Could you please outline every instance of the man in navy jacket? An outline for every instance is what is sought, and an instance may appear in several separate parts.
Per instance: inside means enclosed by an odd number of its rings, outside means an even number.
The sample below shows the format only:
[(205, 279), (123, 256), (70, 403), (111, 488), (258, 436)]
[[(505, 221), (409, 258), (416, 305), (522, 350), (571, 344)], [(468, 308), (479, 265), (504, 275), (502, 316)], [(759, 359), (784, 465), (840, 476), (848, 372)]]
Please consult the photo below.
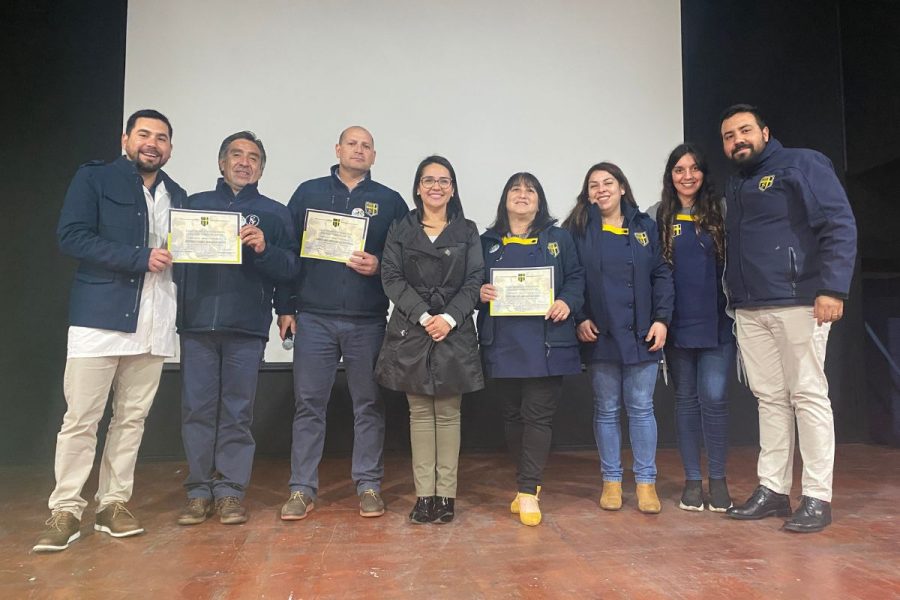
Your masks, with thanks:
[(108, 164), (98, 161), (82, 166), (75, 175), (65, 197), (57, 232), (62, 252), (80, 261), (70, 295), (68, 343), (64, 388), (67, 409), (57, 439), (55, 466), (56, 485), (48, 503), (52, 514), (34, 548), (35, 552), (61, 551), (80, 536), (80, 520), (87, 503), (80, 495), (93, 465), (96, 448), (96, 431), (113, 388), (112, 415), (100, 466), (95, 529), (118, 538), (140, 534), (145, 530), (126, 506), (132, 495), (134, 468), (146, 418), (158, 387), (164, 357), (174, 355), (176, 297), (171, 268), (172, 256), (165, 248), (169, 207), (180, 207), (186, 192), (161, 170), (171, 155), (172, 128), (167, 118), (155, 110), (140, 110), (129, 117), (122, 139), (123, 156)]
[(288, 285), (299, 269), (298, 245), (291, 233), (291, 218), (286, 206), (260, 194), (257, 187), (267, 159), (262, 141), (251, 132), (243, 131), (227, 136), (220, 145), (217, 164), (222, 175), (214, 190), (195, 194), (188, 198), (186, 209), (235, 212), (241, 215), (242, 264), (238, 265), (185, 264), (179, 271), (178, 331), (181, 340), (182, 388), (182, 435), (189, 472), (184, 484), (189, 501), (177, 520), (180, 525), (200, 524), (216, 510), (221, 524), (241, 524), (248, 519), (246, 508), (241, 503), (250, 480), (255, 444), (250, 430), (258, 376), (272, 320), (273, 295), (279, 285)]
[(343, 131), (335, 148), (338, 164), (332, 167), (330, 175), (301, 183), (288, 204), (293, 220), (295, 236), (301, 237), (308, 209), (355, 215), (369, 219), (364, 251), (355, 251), (347, 264), (303, 257), (293, 297), (276, 296), (276, 310), (282, 338), (289, 332), (298, 334), (294, 349), (294, 391), (296, 407), (293, 429), (290, 495), (281, 512), (282, 520), (299, 520), (305, 518), (313, 507), (318, 490), (318, 468), (324, 445), (327, 407), (339, 362), (342, 356), (354, 413), (354, 443), (352, 461), (352, 475), (360, 500), (360, 514), (364, 517), (376, 517), (384, 514), (384, 504), (380, 494), (383, 469), (384, 408), (374, 376), (374, 368), (384, 335), (388, 300), (381, 286), (380, 260), (388, 230), (393, 222), (408, 214), (407, 206), (398, 193), (371, 179), (370, 169), (375, 160), (374, 140), (365, 128), (354, 126)]
[[(834, 425), (824, 365), (829, 326), (842, 317), (850, 286), (856, 255), (856, 226), (849, 202), (828, 158), (813, 150), (784, 148), (771, 134), (756, 108), (742, 103), (725, 110), (720, 123), (725, 154), (738, 169), (726, 186), (727, 267), (725, 275), (730, 306), (735, 309), (737, 342), (750, 387), (758, 399), (760, 430), (759, 485), (745, 504), (728, 509), (728, 515), (737, 519), (757, 519), (773, 515), (788, 517), (783, 529), (795, 532), (816, 532), (830, 524), (834, 451)], [(789, 498), (792, 481), (795, 420), (803, 462), (802, 493), (799, 507), (792, 513)]]

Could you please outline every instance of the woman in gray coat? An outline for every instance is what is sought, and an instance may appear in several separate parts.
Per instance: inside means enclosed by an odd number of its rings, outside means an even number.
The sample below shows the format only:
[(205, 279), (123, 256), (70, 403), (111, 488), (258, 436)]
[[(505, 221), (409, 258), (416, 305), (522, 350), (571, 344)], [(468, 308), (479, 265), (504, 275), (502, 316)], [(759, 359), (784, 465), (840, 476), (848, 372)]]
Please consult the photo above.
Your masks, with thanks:
[(454, 517), (460, 435), (461, 394), (484, 388), (483, 378), (472, 314), (478, 301), (484, 266), (477, 225), (464, 218), (454, 169), (446, 158), (431, 155), (420, 163), (414, 179), (413, 192), (416, 209), (394, 224), (388, 234), (381, 262), (382, 280), (385, 292), (394, 305), (376, 370), (376, 379), (384, 387), (406, 392), (410, 408), (410, 430), (413, 470), (417, 499), (409, 518), (412, 523), (449, 523)]

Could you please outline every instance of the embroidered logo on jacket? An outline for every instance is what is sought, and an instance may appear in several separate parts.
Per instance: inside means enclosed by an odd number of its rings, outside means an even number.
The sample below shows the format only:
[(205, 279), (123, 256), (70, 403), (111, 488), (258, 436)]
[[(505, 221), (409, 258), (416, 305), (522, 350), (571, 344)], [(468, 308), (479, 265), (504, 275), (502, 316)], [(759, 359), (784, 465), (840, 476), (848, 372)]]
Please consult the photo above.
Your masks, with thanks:
[(775, 175), (768, 175), (763, 177), (759, 180), (758, 187), (760, 191), (764, 191), (771, 187), (775, 179)]
[(363, 209), (358, 207), (352, 209), (351, 214), (352, 216), (357, 217), (364, 217), (365, 213)]
[(643, 246), (647, 246), (649, 244), (649, 240), (648, 235), (644, 232), (634, 232), (635, 239)]
[(377, 216), (379, 207), (378, 203), (372, 202), (365, 202), (365, 212), (371, 217)]
[(673, 236), (674, 237), (680, 236), (682, 233), (682, 228), (681, 224), (677, 223), (673, 224), (672, 228)]
[(557, 257), (560, 251), (559, 248), (559, 244), (556, 242), (549, 242), (547, 246), (548, 251), (553, 257)]
[(259, 224), (260, 220), (258, 216), (254, 214), (251, 214), (246, 216), (241, 215), (241, 226), (247, 225), (256, 226)]

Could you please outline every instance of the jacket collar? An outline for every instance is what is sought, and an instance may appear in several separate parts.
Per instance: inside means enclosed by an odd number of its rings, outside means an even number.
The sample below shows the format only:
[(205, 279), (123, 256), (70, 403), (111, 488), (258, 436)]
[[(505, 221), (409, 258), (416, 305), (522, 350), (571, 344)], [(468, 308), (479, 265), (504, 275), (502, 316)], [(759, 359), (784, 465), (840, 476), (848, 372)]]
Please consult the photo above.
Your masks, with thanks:
[[(343, 188), (347, 189), (346, 185), (340, 178), (338, 175), (339, 164), (336, 164), (331, 167), (331, 174), (332, 180), (334, 184)], [(371, 171), (368, 171), (358, 185), (358, 186), (362, 186), (371, 180)]]
[[(129, 177), (141, 177), (134, 162), (129, 159), (124, 155), (120, 155), (112, 164), (121, 173)], [(166, 185), (166, 189), (171, 195), (177, 186), (162, 169), (159, 169), (154, 183), (150, 190), (150, 194), (155, 194), (155, 191), (160, 182), (165, 181)]]
[(746, 176), (750, 175), (764, 168), (766, 164), (774, 154), (783, 148), (782, 144), (774, 137), (770, 137), (768, 142), (762, 153), (752, 161), (746, 164), (741, 166), (738, 170), (741, 175)]
[(259, 195), (258, 190), (258, 183), (248, 184), (243, 187), (236, 195), (230, 186), (229, 187), (222, 176), (217, 180), (216, 190), (220, 193), (224, 195), (228, 198), (232, 198), (236, 201), (246, 199), (250, 197), (254, 197)]

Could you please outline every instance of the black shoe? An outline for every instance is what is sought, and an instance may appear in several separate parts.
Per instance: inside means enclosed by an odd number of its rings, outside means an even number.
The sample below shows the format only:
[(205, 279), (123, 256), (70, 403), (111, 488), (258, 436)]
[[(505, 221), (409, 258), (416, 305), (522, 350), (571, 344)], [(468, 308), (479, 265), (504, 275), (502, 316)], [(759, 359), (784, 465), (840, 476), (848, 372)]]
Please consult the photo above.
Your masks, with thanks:
[(679, 505), (682, 510), (700, 512), (704, 511), (704, 506), (701, 480), (686, 480)]
[(789, 495), (779, 494), (760, 484), (748, 500), (742, 505), (727, 509), (726, 515), (732, 518), (740, 520), (754, 520), (772, 516), (786, 517), (791, 515), (791, 509)]
[(725, 478), (717, 479), (710, 478), (708, 481), (709, 485), (709, 500), (708, 507), (711, 512), (725, 512), (733, 506)]
[(789, 520), (785, 521), (783, 529), (787, 531), (799, 533), (810, 533), (820, 531), (832, 523), (830, 502), (806, 496), (801, 496), (800, 504)]
[(436, 496), (434, 499), (434, 505), (431, 522), (437, 524), (445, 524), (451, 522), (454, 517), (454, 498)]
[(409, 521), (414, 524), (423, 524), (431, 522), (434, 508), (434, 497), (418, 497), (414, 506), (409, 516)]

